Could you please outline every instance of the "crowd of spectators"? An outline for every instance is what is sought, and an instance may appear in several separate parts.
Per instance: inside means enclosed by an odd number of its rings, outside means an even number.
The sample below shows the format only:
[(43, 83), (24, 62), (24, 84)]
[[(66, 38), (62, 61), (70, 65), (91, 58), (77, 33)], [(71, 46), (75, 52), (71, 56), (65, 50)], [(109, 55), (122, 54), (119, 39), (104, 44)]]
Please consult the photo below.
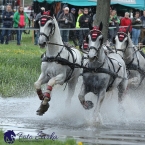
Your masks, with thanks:
[(26, 27), (25, 26), (28, 22), (28, 18), (25, 12), (24, 13), (24, 9), (21, 5), (15, 13), (12, 10), (11, 5), (8, 4), (6, 7), (6, 8), (3, 12), (2, 17), (3, 23), (3, 27), (0, 39), (1, 39), (1, 44), (5, 44), (3, 43), (7, 44), (9, 43), (9, 39), (11, 34), (11, 32), (10, 28), (14, 27), (15, 28), (19, 28), (19, 30), (16, 31), (17, 37), (17, 45), (20, 45), (21, 43), (21, 37), (23, 30), (20, 29)]
[[(64, 5), (61, 10), (57, 13), (56, 17), (59, 27), (63, 29), (72, 28), (77, 28), (77, 29), (81, 28), (81, 30), (60, 30), (62, 41), (67, 44), (69, 40), (73, 41), (75, 46), (79, 46), (80, 50), (87, 33), (88, 34), (89, 30), (82, 28), (89, 28), (89, 26), (95, 26), (94, 21), (98, 15), (94, 14), (93, 16), (89, 14), (89, 8), (79, 9), (77, 12), (75, 8), (71, 8), (71, 9), (66, 5)], [(142, 40), (144, 37), (144, 29), (141, 30), (141, 28), (145, 28), (145, 11), (143, 11), (143, 15), (141, 17), (139, 12), (136, 12), (133, 18), (131, 14), (127, 12), (126, 11), (124, 17), (119, 17), (117, 14), (117, 10), (113, 9), (110, 6), (110, 16), (108, 21), (109, 23), (108, 40), (113, 43), (113, 39), (115, 36), (117, 32), (117, 27), (120, 26), (127, 27), (132, 24), (132, 27), (130, 27), (130, 31), (134, 45), (138, 45), (141, 32), (142, 34)], [(10, 28), (14, 27), (15, 28), (21, 28), (17, 30), (17, 45), (21, 45), (21, 37), (23, 30), (22, 30), (20, 29), (25, 27), (28, 22), (28, 18), (25, 12), (24, 13), (24, 8), (20, 6), (18, 10), (14, 13), (12, 10), (10, 5), (7, 5), (5, 10), (2, 15), (3, 23), (3, 28)], [(7, 44), (9, 43), (9, 39), (11, 32), (11, 30), (5, 29), (3, 29), (1, 34), (0, 41), (1, 39), (1, 44)], [(36, 21), (38, 21), (43, 13), (45, 12), (45, 8), (41, 7), (40, 11), (41, 12), (36, 15), (35, 20)], [(34, 44), (38, 46), (39, 30), (38, 30), (36, 31), (35, 32), (35, 40)], [(34, 27), (36, 27), (35, 24)]]
[[(138, 45), (138, 44), (140, 40), (140, 35), (143, 30), (145, 32), (143, 28), (145, 28), (145, 11), (143, 11), (143, 15), (141, 16), (140, 17), (140, 12), (135, 12), (134, 17), (133, 17), (132, 13), (126, 12), (124, 13), (124, 17), (119, 17), (117, 14), (117, 10), (113, 9), (110, 6), (110, 14), (108, 22), (109, 22), (108, 40), (113, 43), (113, 39), (115, 36), (117, 32), (117, 29), (119, 26), (127, 28), (130, 24), (131, 26), (129, 31), (131, 34), (132, 40), (134, 44), (134, 45)], [(57, 18), (58, 23), (60, 28), (89, 28), (89, 26), (94, 26), (94, 20), (96, 19), (96, 15), (95, 13), (92, 17), (89, 13), (89, 12), (88, 8), (80, 9), (78, 11), (78, 16), (76, 17), (75, 18), (76, 10), (77, 9), (73, 8), (70, 11), (69, 8), (68, 7), (64, 5), (62, 10), (58, 13)], [(79, 46), (80, 50), (83, 42), (83, 41), (88, 33), (89, 30), (83, 29), (79, 30), (61, 30), (62, 41), (63, 40), (67, 44), (70, 39), (74, 42), (75, 46)], [(145, 35), (142, 35), (142, 39), (143, 39)], [(66, 12), (67, 10), (67, 14), (66, 16)], [(67, 18), (67, 22), (66, 24), (66, 20)]]

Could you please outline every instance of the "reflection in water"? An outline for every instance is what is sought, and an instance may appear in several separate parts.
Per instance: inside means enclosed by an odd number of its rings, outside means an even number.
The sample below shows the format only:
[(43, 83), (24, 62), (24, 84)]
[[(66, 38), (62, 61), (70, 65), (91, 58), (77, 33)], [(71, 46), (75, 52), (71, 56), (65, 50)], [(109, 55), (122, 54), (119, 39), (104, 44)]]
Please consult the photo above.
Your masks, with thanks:
[[(13, 129), (16, 133), (21, 132), (28, 134), (35, 135), (41, 130), (45, 133), (48, 134), (55, 132), (60, 139), (63, 139), (69, 137), (74, 138), (80, 141), (86, 142), (90, 144), (124, 144), (145, 144), (145, 100), (144, 96), (145, 92), (143, 89), (136, 91), (129, 91), (125, 96), (125, 98), (122, 104), (118, 104), (117, 99), (117, 92), (109, 93), (105, 99), (102, 106), (101, 110), (102, 124), (100, 125), (94, 124), (92, 115), (93, 113), (93, 109), (88, 111), (84, 110), (80, 104), (77, 97), (80, 89), (81, 84), (77, 84), (75, 95), (72, 100), (72, 104), (69, 108), (65, 108), (66, 91), (63, 91), (64, 87), (60, 86), (55, 87), (52, 93), (52, 99), (50, 103), (50, 107), (48, 111), (42, 116), (37, 116), (36, 111), (39, 106), (40, 102), (35, 93), (31, 96), (23, 98), (0, 98), (0, 118), (0, 127), (5, 131), (9, 129)], [(95, 96), (90, 93), (87, 96), (87, 100), (91, 99), (95, 103)]]

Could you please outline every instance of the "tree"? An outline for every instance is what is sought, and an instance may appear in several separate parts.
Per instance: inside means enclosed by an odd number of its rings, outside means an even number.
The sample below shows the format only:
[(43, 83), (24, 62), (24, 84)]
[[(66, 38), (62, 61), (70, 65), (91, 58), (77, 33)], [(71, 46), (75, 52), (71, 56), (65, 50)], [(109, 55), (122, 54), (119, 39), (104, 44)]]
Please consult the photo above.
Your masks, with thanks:
[(103, 29), (102, 31), (104, 39), (104, 43), (107, 39), (108, 33), (109, 22), (110, 10), (110, 4), (111, 0), (97, 0), (96, 16), (96, 18), (94, 22), (95, 25), (98, 26), (99, 26), (100, 22), (104, 23), (103, 24)]

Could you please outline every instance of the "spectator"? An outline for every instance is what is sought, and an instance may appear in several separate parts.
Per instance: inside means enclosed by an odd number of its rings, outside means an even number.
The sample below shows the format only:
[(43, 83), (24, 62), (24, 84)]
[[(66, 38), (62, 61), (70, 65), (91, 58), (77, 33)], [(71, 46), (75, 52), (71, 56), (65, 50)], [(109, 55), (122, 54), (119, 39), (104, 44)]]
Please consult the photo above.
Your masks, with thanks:
[(80, 18), (83, 14), (83, 9), (79, 9), (78, 14), (78, 15), (76, 23), (76, 28), (80, 28), (79, 18), (80, 20)]
[(20, 5), (18, 11), (14, 13), (14, 19), (13, 17), (14, 24), (14, 28), (19, 28), (17, 31), (17, 45), (18, 45), (22, 44), (20, 43), (21, 41), (21, 37), (23, 30), (19, 30), (21, 29), (25, 27), (25, 26), (28, 22), (28, 18), (25, 12), (24, 13), (24, 8), (21, 6)]
[(145, 9), (143, 12), (143, 16), (141, 16), (141, 19), (143, 28), (145, 28)]
[[(88, 13), (88, 8), (84, 8), (84, 14), (82, 16), (81, 15), (79, 20), (80, 28), (89, 28), (89, 27), (91, 24), (91, 18)], [(80, 36), (79, 34), (80, 38), (80, 46), (79, 46), (81, 50), (82, 43), (83, 45), (83, 40), (85, 39), (86, 35), (88, 35), (89, 30), (80, 30)]]
[(143, 16), (141, 16), (142, 26), (143, 29), (141, 29), (141, 38), (143, 39), (145, 36), (145, 9), (143, 12)]
[(140, 34), (141, 22), (140, 16), (139, 12), (136, 12), (135, 16), (132, 20), (132, 26), (133, 24), (132, 28), (133, 26), (132, 31), (132, 40), (134, 44), (134, 45), (138, 45), (139, 38)]
[[(129, 13), (127, 12), (126, 11), (125, 15), (121, 20), (120, 26), (126, 26), (126, 29), (130, 24), (131, 26), (132, 22), (130, 18), (129, 17)], [(132, 29), (130, 26), (130, 33)]]
[[(34, 27), (37, 28), (39, 28), (38, 20), (39, 21), (41, 17), (41, 14), (42, 16), (45, 11), (45, 9), (46, 8), (42, 7), (41, 6), (40, 13), (37, 14), (35, 19), (35, 23)], [(40, 31), (39, 30), (35, 30), (35, 34), (34, 37), (35, 35), (35, 40), (34, 45), (38, 45), (38, 41), (40, 33)]]
[[(71, 28), (72, 22), (73, 24), (73, 19), (71, 14), (69, 13), (69, 9), (70, 8), (66, 7), (65, 6), (64, 11), (62, 14), (61, 13), (58, 19), (60, 29), (61, 28)], [(60, 33), (61, 33), (62, 41), (66, 43), (67, 44), (69, 40), (69, 30), (61, 30)]]
[(58, 12), (56, 16), (56, 20), (58, 20), (58, 19), (61, 13), (62, 14), (64, 12), (64, 8), (68, 6), (67, 5), (63, 5), (62, 9)]
[[(80, 18), (83, 14), (83, 9), (79, 9), (78, 14), (77, 20), (76, 23), (76, 28), (80, 28), (79, 18), (80, 20)], [(81, 38), (80, 40), (81, 36), (82, 38), (80, 30), (77, 30), (76, 32), (76, 36), (79, 42), (79, 47), (81, 47)]]
[(74, 28), (75, 28), (76, 19), (75, 18), (76, 9), (74, 8), (72, 8), (70, 14), (72, 15), (73, 21), (73, 22), (71, 27)]
[[(112, 10), (109, 20), (109, 27), (115, 27), (119, 26), (120, 22), (120, 21), (117, 16), (116, 11), (117, 10)], [(115, 28), (110, 28), (109, 31), (109, 41), (112, 42), (113, 42), (113, 38), (114, 38), (117, 32), (117, 29)]]
[(8, 44), (10, 35), (11, 34), (11, 30), (7, 30), (6, 28), (11, 28), (12, 28), (13, 20), (13, 14), (12, 10), (11, 5), (7, 5), (6, 8), (6, 9), (3, 13), (2, 17), (3, 21), (3, 28), (5, 28), (5, 29), (2, 30), (1, 40), (1, 44), (5, 43), (4, 42), (4, 37), (6, 34), (6, 39), (5, 44)]
[[(76, 37), (76, 31), (75, 30), (71, 30), (70, 33), (70, 38), (73, 42), (75, 46), (77, 46)], [(70, 14), (71, 14), (73, 19), (73, 24), (72, 22), (71, 28), (75, 28), (76, 20), (75, 16), (76, 10), (75, 8), (72, 8)]]

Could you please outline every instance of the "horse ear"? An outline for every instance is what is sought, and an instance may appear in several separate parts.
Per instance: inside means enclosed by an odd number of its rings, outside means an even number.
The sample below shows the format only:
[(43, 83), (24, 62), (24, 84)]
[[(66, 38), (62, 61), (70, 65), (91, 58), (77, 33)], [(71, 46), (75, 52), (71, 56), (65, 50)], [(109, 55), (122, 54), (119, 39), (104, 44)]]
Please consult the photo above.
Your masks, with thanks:
[(50, 16), (53, 17), (54, 15), (54, 7), (51, 7), (50, 10)]
[(112, 39), (113, 44), (115, 44), (115, 37), (113, 37), (113, 41)]
[(130, 26), (132, 25), (129, 25), (126, 30), (127, 35), (130, 29)]
[(103, 24), (101, 20), (99, 27), (99, 29), (101, 32), (103, 28)]
[(50, 16), (53, 17), (54, 15), (51, 10), (50, 12)]
[(119, 30), (119, 25), (117, 25), (116, 28), (116, 32), (120, 31)]
[(102, 38), (101, 41), (101, 46), (103, 44), (104, 38)]
[(89, 24), (89, 30), (92, 30), (93, 28), (90, 22)]
[(89, 39), (87, 34), (86, 39), (86, 43), (89, 43)]

